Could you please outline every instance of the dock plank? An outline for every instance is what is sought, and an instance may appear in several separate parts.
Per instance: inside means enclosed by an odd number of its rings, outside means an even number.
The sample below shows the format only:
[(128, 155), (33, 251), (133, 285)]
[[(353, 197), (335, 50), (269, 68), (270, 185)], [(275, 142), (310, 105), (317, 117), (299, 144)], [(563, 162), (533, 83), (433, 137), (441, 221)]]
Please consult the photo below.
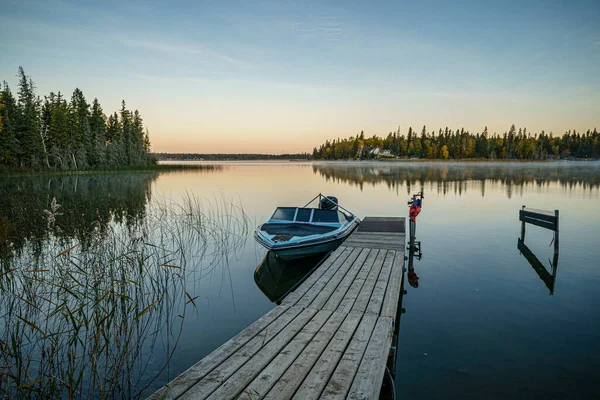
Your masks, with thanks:
[(386, 317), (391, 317), (395, 320), (398, 309), (398, 305), (400, 296), (403, 272), (405, 262), (403, 253), (397, 253), (393, 263), (392, 270), (384, 301), (380, 315)]
[(322, 399), (344, 399), (349, 391), (367, 346), (373, 330), (377, 321), (377, 315), (370, 314), (364, 316), (351, 341), (343, 356), (326, 386), (321, 396)]
[(318, 399), (334, 371), (354, 333), (362, 317), (362, 314), (349, 314), (344, 321), (321, 356), (315, 364), (294, 396), (293, 399)]
[(325, 263), (306, 279), (304, 283), (282, 300), (281, 305), (294, 305), (316, 284), (323, 279), (327, 279), (331, 274), (333, 269), (337, 270), (338, 266), (346, 259), (342, 256), (347, 257), (352, 250), (352, 248), (348, 248), (344, 246), (341, 246), (333, 252)]
[(296, 307), (291, 307), (288, 311), (275, 320), (273, 324), (251, 340), (238, 351), (233, 354), (220, 365), (208, 374), (183, 394), (180, 398), (186, 398), (203, 399), (207, 397), (223, 383), (250, 359), (262, 349), (270, 344), (272, 340), (278, 339), (276, 344), (280, 343), (282, 337), (302, 327), (308, 318), (309, 318), (317, 312), (313, 310), (306, 310)]
[(366, 281), (378, 255), (381, 250), (375, 249), (371, 249), (368, 257), (363, 266), (352, 283), (349, 289), (344, 296), (337, 309), (340, 312), (344, 312), (349, 313), (354, 305), (363, 286)]
[(385, 368), (380, 367), (386, 365), (388, 355), (392, 340), (393, 332), (393, 322), (391, 318), (385, 317), (379, 317), (377, 321), (366, 350), (361, 360), (358, 370), (346, 399), (378, 399), (385, 371)]
[(342, 268), (342, 272), (346, 271), (349, 266), (346, 261), (356, 249), (351, 247), (345, 249), (343, 253), (325, 273), (321, 277), (318, 281), (314, 283), (310, 289), (296, 302), (295, 306), (307, 307), (319, 294), (325, 287), (336, 273)]
[(370, 241), (362, 240), (358, 241), (352, 240), (348, 240), (345, 244), (352, 247), (369, 248), (373, 249), (396, 250), (403, 250), (403, 245), (397, 241), (393, 241), (375, 240)]
[(360, 272), (363, 268), (372, 249), (364, 248), (352, 267), (350, 271), (349, 271), (333, 293), (329, 297), (321, 309), (335, 311), (338, 307), (348, 292), (348, 291)]
[[(405, 234), (395, 233), (380, 233), (370, 232), (368, 233), (356, 233), (351, 236), (348, 240), (357, 241), (376, 241), (380, 240), (391, 241), (389, 240), (399, 241), (400, 238), (405, 236)], [(346, 247), (348, 245), (345, 243)]]
[(383, 265), (387, 251), (380, 251), (378, 254), (374, 264), (356, 299), (352, 308), (350, 312), (357, 312), (361, 313), (365, 312), (367, 306)]
[[(352, 279), (352, 278), (360, 268), (366, 258), (369, 251), (368, 249), (354, 248), (352, 253), (347, 259), (344, 268), (340, 268), (336, 274), (331, 278), (325, 287), (310, 304), (310, 308), (322, 309), (327, 302), (333, 297), (343, 281)], [(339, 289), (343, 291), (343, 287)]]
[(395, 251), (388, 251), (378, 278), (366, 308), (366, 312), (379, 315), (389, 281), (392, 268), (393, 261), (395, 257)]
[[(285, 371), (320, 329), (330, 316), (332, 312), (320, 311), (294, 335), (297, 330), (293, 329), (290, 323), (288, 332), (284, 331), (267, 346), (257, 354), (211, 395), (209, 399), (233, 398), (242, 393), (250, 398), (254, 397), (258, 394), (262, 397)], [(302, 326), (300, 322), (297, 326)], [(255, 384), (250, 385), (251, 381)]]
[(348, 315), (346, 314), (338, 313), (334, 313), (324, 326), (315, 336), (311, 342), (298, 357), (266, 395), (264, 400), (287, 400), (292, 398), (296, 391), (319, 358), (324, 350), (338, 330), (340, 326)]

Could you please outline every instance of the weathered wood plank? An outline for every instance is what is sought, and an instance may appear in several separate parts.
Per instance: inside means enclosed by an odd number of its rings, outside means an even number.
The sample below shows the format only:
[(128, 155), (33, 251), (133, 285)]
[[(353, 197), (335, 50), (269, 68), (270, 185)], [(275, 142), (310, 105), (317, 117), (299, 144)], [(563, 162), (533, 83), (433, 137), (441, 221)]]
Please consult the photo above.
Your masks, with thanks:
[[(171, 381), (168, 386), (164, 386), (159, 390), (149, 397), (149, 399), (174, 399), (181, 395), (231, 355), (255, 337), (258, 333), (262, 331), (280, 316), (290, 308), (286, 306), (277, 306), (237, 335), (222, 345), (200, 361)], [(276, 327), (271, 328), (276, 330)]]
[(315, 271), (295, 290), (282, 300), (282, 305), (294, 305), (316, 282), (320, 280), (323, 275), (332, 267), (340, 256), (346, 251), (347, 247), (345, 246), (341, 246), (330, 254), (329, 258)]
[(384, 262), (387, 251), (380, 251), (378, 254), (374, 264), (356, 299), (352, 308), (350, 312), (356, 312), (361, 313), (365, 312), (367, 306), (374, 288), (380, 272)]
[(349, 314), (346, 318), (319, 359), (315, 364), (294, 396), (293, 399), (318, 399), (334, 371), (354, 333), (362, 317), (362, 314)]
[(380, 391), (393, 334), (393, 322), (391, 318), (385, 317), (379, 317), (376, 324), (361, 362), (347, 397), (349, 399), (378, 399)]
[(364, 246), (362, 247), (368, 247), (368, 245), (375, 245), (379, 244), (388, 245), (393, 245), (397, 247), (397, 248), (401, 246), (402, 244), (403, 243), (398, 240), (386, 239), (373, 239), (369, 240), (367, 239), (363, 239), (359, 240), (349, 239), (347, 244), (346, 245), (350, 247), (353, 243), (359, 244)]
[(395, 251), (388, 251), (384, 262), (365, 312), (379, 315), (380, 313), (386, 291), (390, 277), (393, 261), (395, 257)]
[(318, 359), (335, 334), (346, 317), (346, 314), (338, 313), (334, 312), (322, 329), (318, 332), (309, 344), (266, 395), (264, 400), (286, 400), (291, 399), (295, 392)]
[(389, 239), (396, 240), (400, 241), (401, 237), (405, 236), (405, 233), (376, 232), (358, 232), (352, 234), (348, 239), (348, 240), (352, 239), (357, 240), (370, 240)]
[(366, 217), (362, 220), (365, 221), (386, 221), (397, 222), (401, 222), (405, 220), (405, 217)]
[(391, 232), (362, 232), (354, 231), (356, 232), (352, 233), (350, 237), (367, 237), (365, 238), (374, 237), (392, 237), (397, 238), (395, 237), (405, 236), (405, 233)]
[(284, 335), (291, 330), (300, 329), (306, 322), (306, 318), (312, 317), (316, 312), (312, 310), (308, 310), (306, 314), (303, 309), (296, 307), (290, 307), (287, 311), (278, 318), (268, 327), (262, 331), (251, 340), (203, 378), (182, 395), (182, 398), (187, 398), (204, 399), (220, 386), (229, 377), (262, 349), (284, 333)]
[(539, 219), (528, 217), (523, 217), (522, 216), (521, 221), (528, 223), (541, 227), (552, 230), (556, 230), (556, 223), (554, 222), (549, 222)]
[(392, 244), (373, 244), (353, 243), (348, 244), (354, 247), (373, 249), (386, 250), (390, 250), (394, 251), (396, 250), (400, 250), (396, 244), (390, 245)]
[(392, 247), (395, 249), (399, 250), (402, 248), (402, 244), (398, 241), (351, 241), (348, 245), (348, 246), (353, 247), (358, 247), (369, 248), (379, 246), (387, 246)]
[(352, 283), (349, 289), (344, 296), (337, 309), (338, 312), (342, 312), (349, 313), (351, 310), (363, 286), (366, 281), (371, 270), (380, 251), (381, 250), (373, 249), (370, 252), (368, 257), (360, 271)]
[(346, 279), (346, 277), (354, 275), (354, 269), (358, 270), (364, 261), (368, 252), (368, 250), (358, 248), (354, 248), (350, 256), (346, 259), (345, 264), (341, 266), (336, 274), (331, 278), (327, 284), (309, 305), (310, 308), (321, 309), (336, 291), (342, 281)]
[(528, 218), (536, 219), (554, 223), (555, 219), (556, 221), (555, 213), (550, 211), (538, 210), (534, 211), (530, 209), (519, 210), (520, 219), (527, 217)]
[(401, 287), (403, 271), (405, 261), (403, 251), (396, 254), (393, 262), (391, 276), (390, 274), (390, 279), (386, 293), (380, 316), (390, 317), (395, 319), (396, 317)]
[(378, 318), (376, 315), (371, 314), (364, 316), (352, 339), (334, 372), (321, 395), (321, 399), (344, 399), (349, 391), (370, 338)]
[(317, 296), (323, 289), (329, 281), (344, 264), (346, 260), (352, 253), (356, 249), (352, 248), (346, 248), (342, 254), (326, 272), (321, 276), (319, 280), (314, 283), (306, 292), (294, 305), (302, 307), (307, 307)]
[[(234, 398), (240, 394), (240, 398), (255, 398), (264, 396), (320, 329), (330, 316), (332, 312), (320, 311), (293, 337), (294, 331), (283, 332), (234, 374), (208, 398), (211, 399), (221, 399)], [(287, 342), (286, 346), (282, 348), (282, 344)], [(290, 336), (294, 338), (289, 340)]]
[(332, 294), (329, 297), (324, 305), (322, 305), (321, 309), (326, 310), (335, 311), (341, 302), (351, 286), (353, 281), (356, 279), (357, 275), (361, 270), (367, 258), (371, 251), (371, 249), (363, 249), (351, 268)]
[(529, 212), (543, 214), (553, 216), (555, 215), (555, 211), (550, 210), (536, 209), (537, 208), (524, 207), (522, 210), (526, 212)]

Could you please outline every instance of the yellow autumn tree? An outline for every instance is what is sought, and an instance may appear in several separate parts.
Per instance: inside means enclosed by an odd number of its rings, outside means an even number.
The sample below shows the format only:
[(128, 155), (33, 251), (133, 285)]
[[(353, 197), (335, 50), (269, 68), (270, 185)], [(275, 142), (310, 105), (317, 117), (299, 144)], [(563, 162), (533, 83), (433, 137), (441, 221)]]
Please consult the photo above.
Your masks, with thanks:
[(448, 159), (449, 158), (449, 154), (448, 147), (445, 145), (443, 145), (440, 150), (440, 158), (444, 159)]

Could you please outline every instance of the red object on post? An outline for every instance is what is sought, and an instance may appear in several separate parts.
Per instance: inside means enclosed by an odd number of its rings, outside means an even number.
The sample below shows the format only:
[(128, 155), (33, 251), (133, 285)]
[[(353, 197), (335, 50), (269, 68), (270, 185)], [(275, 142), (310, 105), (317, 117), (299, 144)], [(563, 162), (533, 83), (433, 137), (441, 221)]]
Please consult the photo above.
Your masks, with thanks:
[(411, 221), (416, 221), (416, 217), (417, 217), (421, 210), (421, 207), (413, 205), (415, 203), (411, 204), (409, 211), (409, 217)]

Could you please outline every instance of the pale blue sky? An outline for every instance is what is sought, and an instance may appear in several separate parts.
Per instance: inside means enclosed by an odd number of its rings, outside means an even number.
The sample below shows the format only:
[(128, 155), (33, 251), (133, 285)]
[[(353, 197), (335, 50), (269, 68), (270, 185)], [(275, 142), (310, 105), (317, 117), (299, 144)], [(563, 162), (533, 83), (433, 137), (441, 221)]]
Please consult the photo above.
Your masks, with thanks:
[(141, 112), (150, 131), (154, 151), (201, 152), (307, 152), (327, 138), (345, 137), (359, 133), (385, 135), (393, 129), (452, 127), (480, 131), (486, 124), (491, 132), (505, 132), (512, 123), (534, 132), (542, 130), (559, 132), (600, 127), (600, 7), (599, 1), (409, 1), (360, 2), (348, 1), (265, 1), (213, 2), (179, 1), (92, 2), (0, 0), (0, 76), (15, 89), (17, 68), (21, 64), (33, 78), (40, 94), (59, 90), (69, 95), (79, 86), (90, 101), (97, 96), (107, 113), (118, 109), (121, 98)]

